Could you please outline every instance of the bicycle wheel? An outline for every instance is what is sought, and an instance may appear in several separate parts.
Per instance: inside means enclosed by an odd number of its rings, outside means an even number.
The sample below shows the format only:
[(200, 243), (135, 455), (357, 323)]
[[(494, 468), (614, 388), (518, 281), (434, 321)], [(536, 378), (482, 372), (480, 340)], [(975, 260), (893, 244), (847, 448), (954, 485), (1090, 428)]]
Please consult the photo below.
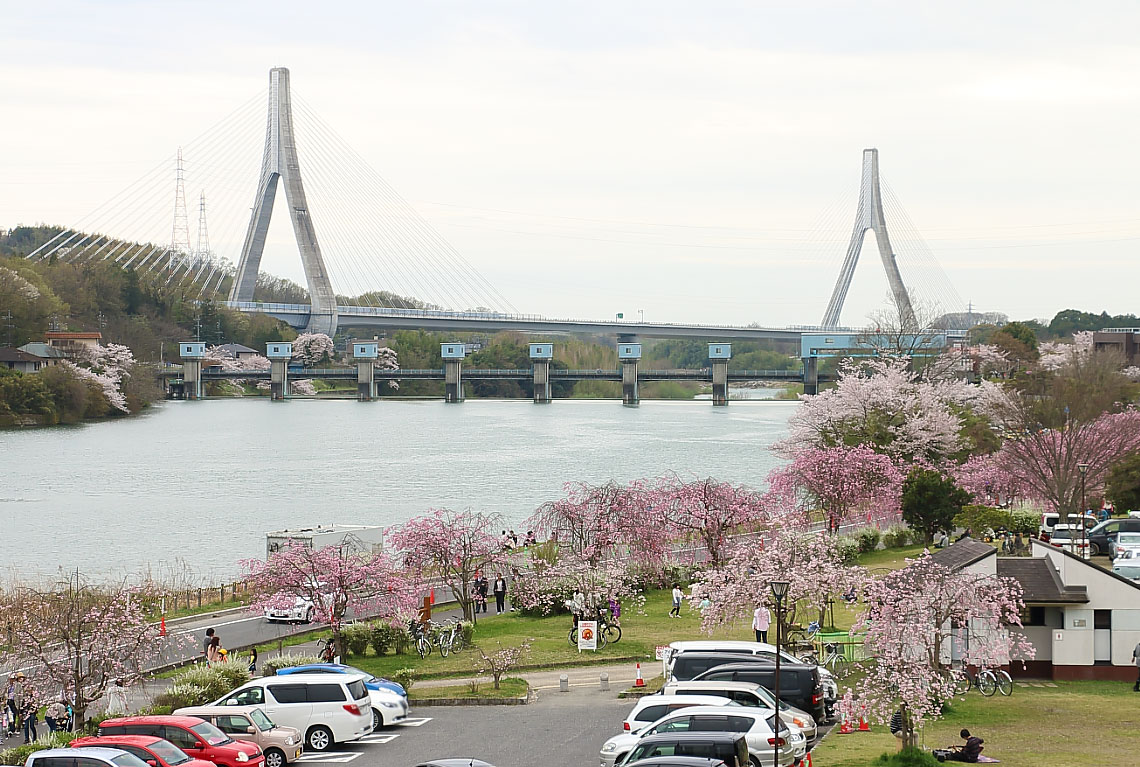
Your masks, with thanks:
[(952, 673), (954, 685), (954, 693), (957, 695), (965, 695), (970, 689), (972, 685), (972, 680), (969, 674), (964, 671), (956, 671)]
[(431, 643), (426, 636), (420, 636), (416, 637), (416, 649), (421, 658), (425, 658), (431, 653), (432, 647)]
[(1013, 683), (1009, 674), (1005, 670), (997, 669), (994, 673), (996, 679), (998, 691), (1004, 696), (1010, 696), (1013, 690)]
[(826, 665), (837, 678), (845, 678), (850, 672), (850, 663), (842, 654), (836, 653), (829, 658)]
[(451, 648), (450, 638), (446, 635), (441, 635), (437, 641), (437, 645), (440, 655), (445, 658), (447, 657)]
[(576, 626), (570, 630), (568, 637), (568, 642), (572, 647), (576, 647), (578, 643), (578, 631)]
[(975, 683), (982, 695), (986, 697), (990, 697), (994, 695), (997, 689), (997, 682), (993, 673), (987, 670), (978, 673)]
[(607, 624), (601, 633), (606, 637), (607, 642), (614, 643), (620, 641), (622, 635), (622, 631), (621, 627), (615, 624)]
[(462, 632), (462, 630), (456, 630), (451, 639), (451, 652), (460, 652), (465, 648), (465, 644)]

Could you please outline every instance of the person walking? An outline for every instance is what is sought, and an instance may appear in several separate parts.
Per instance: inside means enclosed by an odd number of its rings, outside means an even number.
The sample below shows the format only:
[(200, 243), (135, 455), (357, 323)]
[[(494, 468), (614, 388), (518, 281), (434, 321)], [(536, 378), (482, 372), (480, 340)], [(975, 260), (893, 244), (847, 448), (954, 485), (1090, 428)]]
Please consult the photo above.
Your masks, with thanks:
[(215, 629), (211, 627), (206, 629), (203, 648), (203, 656), (209, 656), (209, 648), (212, 640), (215, 635)]
[(1137, 668), (1137, 678), (1133, 690), (1140, 693), (1140, 642), (1138, 642), (1133, 652), (1133, 661)]
[(19, 684), (16, 673), (9, 676), (5, 704), (7, 711), (7, 735), (11, 736), (15, 734), (17, 730), (17, 723), (19, 713), (17, 703), (17, 692)]
[(258, 652), (256, 646), (250, 649), (250, 661), (247, 667), (247, 671), (251, 674), (255, 674), (257, 670)]
[(128, 705), (125, 687), (122, 679), (115, 679), (109, 689), (107, 695), (108, 700), (105, 712), (108, 715), (120, 715), (128, 713)]
[(752, 626), (755, 633), (755, 641), (765, 643), (767, 643), (767, 635), (770, 625), (771, 619), (770, 612), (766, 606), (761, 603), (754, 611)]
[(507, 588), (506, 580), (500, 572), (497, 576), (493, 586), (493, 592), (496, 602), (496, 613), (502, 613), (505, 609), (505, 600)]
[(488, 580), (480, 573), (476, 576), (475, 587), (475, 595), (476, 601), (475, 608), (476, 612), (486, 613), (488, 608), (487, 602), (488, 594)]
[(675, 583), (672, 590), (672, 608), (669, 613), (669, 617), (680, 618), (680, 609), (684, 595), (680, 588), (679, 584)]
[(22, 673), (18, 675), (18, 682), (22, 682), (18, 695), (17, 703), (23, 723), (24, 744), (28, 744), (38, 739), (36, 724), (38, 719), (38, 706), (34, 689), (24, 679)]
[(221, 649), (220, 637), (216, 634), (211, 636), (206, 649), (206, 653), (207, 667), (212, 667), (213, 664), (221, 662), (224, 658)]

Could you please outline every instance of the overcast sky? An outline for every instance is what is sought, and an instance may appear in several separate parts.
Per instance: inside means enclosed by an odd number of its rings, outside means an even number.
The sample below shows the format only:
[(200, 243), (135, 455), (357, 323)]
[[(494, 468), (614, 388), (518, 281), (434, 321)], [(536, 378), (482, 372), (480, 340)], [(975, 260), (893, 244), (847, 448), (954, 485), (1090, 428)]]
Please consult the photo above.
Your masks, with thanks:
[[(232, 251), (252, 202), (265, 119), (263, 95), (271, 66), (289, 66), (295, 93), (351, 146), (519, 310), (556, 316), (601, 317), (644, 311), (645, 319), (782, 325), (819, 322), (832, 288), (855, 214), (862, 149), (877, 146), (884, 179), (962, 300), (1018, 318), (1049, 317), (1063, 308), (1136, 313), (1140, 95), (1140, 6), (1134, 2), (1058, 3), (788, 2), (274, 2), (7, 2), (0, 29), (0, 227), (43, 222), (72, 225), (155, 167), (168, 168), (149, 194), (116, 215), (148, 220), (166, 234), (173, 223), (174, 174), (166, 159), (235, 111), (249, 118), (234, 134), (235, 157), (217, 157), (233, 174), (204, 191), (229, 210), (210, 209), (211, 244)], [(886, 284), (873, 240), (869, 237), (842, 319), (858, 326), (886, 300)], [(938, 284), (902, 222), (887, 214), (905, 280), (919, 291)], [(263, 267), (302, 281), (287, 219), (278, 209)], [(346, 290), (349, 271), (383, 289), (387, 266), (334, 250), (324, 241), (335, 283)], [(195, 235), (199, 186), (188, 168), (189, 227)], [(319, 234), (339, 221), (310, 200)], [(371, 206), (368, 189), (339, 192)], [(319, 169), (315, 150), (300, 163)], [(416, 278), (391, 272), (394, 285)]]

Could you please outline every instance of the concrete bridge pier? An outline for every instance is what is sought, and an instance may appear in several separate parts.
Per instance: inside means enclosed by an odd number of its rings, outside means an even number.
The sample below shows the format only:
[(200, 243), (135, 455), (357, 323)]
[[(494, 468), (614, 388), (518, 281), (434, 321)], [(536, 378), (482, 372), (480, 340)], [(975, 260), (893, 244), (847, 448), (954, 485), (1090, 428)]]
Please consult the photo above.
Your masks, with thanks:
[(731, 358), (731, 344), (725, 343), (709, 343), (708, 348), (708, 354), (711, 365), (712, 387), (712, 400), (714, 406), (727, 406), (728, 402), (727, 385), (728, 365)]
[(621, 366), (622, 382), (622, 391), (623, 405), (634, 407), (639, 404), (638, 370), (638, 363), (641, 357), (641, 343), (625, 342), (618, 342), (618, 355)]
[(357, 367), (358, 401), (372, 401), (376, 396), (375, 373), (374, 363), (378, 356), (378, 343), (374, 342), (353, 343), (353, 356), (356, 361)]
[(552, 357), (552, 344), (546, 343), (529, 344), (530, 356), (533, 367), (533, 401), (537, 404), (549, 404), (552, 400), (550, 380), (550, 364)]
[(269, 342), (267, 346), (266, 357), (271, 361), (271, 400), (276, 401), (284, 400), (289, 397), (288, 366), (292, 358), (292, 342)]
[(202, 369), (202, 361), (205, 355), (205, 344), (201, 342), (183, 342), (178, 345), (183, 368), (184, 396), (186, 400), (196, 400), (205, 398), (205, 392), (202, 383), (201, 375)]
[(803, 365), (803, 382), (804, 394), (813, 395), (818, 393), (818, 357), (805, 357), (802, 359)]
[(441, 343), (441, 355), (443, 359), (445, 370), (445, 403), (461, 403), (464, 399), (464, 395), (462, 379), (462, 363), (466, 355), (466, 346), (463, 342)]

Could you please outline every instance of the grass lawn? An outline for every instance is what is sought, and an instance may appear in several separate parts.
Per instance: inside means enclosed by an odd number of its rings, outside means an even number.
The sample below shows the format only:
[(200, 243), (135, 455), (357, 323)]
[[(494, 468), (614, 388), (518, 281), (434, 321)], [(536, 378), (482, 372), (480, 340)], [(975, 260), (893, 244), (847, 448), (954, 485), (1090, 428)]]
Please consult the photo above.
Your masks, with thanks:
[(904, 567), (906, 558), (914, 558), (922, 554), (924, 546), (920, 544), (872, 551), (858, 555), (857, 563), (871, 570), (882, 568), (895, 570)]
[[(670, 591), (647, 592), (644, 613), (639, 614), (628, 606), (622, 615), (623, 638), (596, 653), (579, 652), (566, 641), (572, 625), (571, 617), (565, 614), (547, 617), (527, 617), (515, 612), (481, 616), (475, 631), (474, 642), (489, 652), (504, 647), (517, 645), (528, 638), (533, 639), (530, 655), (521, 662), (526, 666), (584, 665), (613, 663), (618, 659), (633, 659), (642, 661), (644, 677), (649, 678), (657, 674), (660, 665), (654, 659), (656, 645), (666, 645), (676, 640), (708, 638), (700, 629), (700, 613), (686, 602), (679, 619), (667, 618), (670, 607)], [(474, 672), (477, 653), (469, 649), (444, 659), (435, 654), (421, 660), (417, 654), (383, 655), (353, 656), (345, 661), (377, 675), (389, 675), (398, 669), (413, 668), (420, 677), (462, 676)], [(714, 637), (753, 640), (750, 628), (750, 614), (742, 617), (739, 626), (719, 631)]]
[(409, 693), (409, 697), (411, 701), (436, 698), (517, 698), (526, 695), (528, 691), (528, 685), (525, 680), (514, 678), (505, 678), (500, 681), (500, 689), (496, 690), (491, 681), (481, 682), (474, 693), (468, 684), (447, 686), (418, 687), (413, 686)]
[[(958, 732), (964, 727), (986, 741), (984, 755), (999, 759), (1005, 767), (1037, 767), (1041, 765), (1089, 765), (1101, 763), (1134, 764), (1140, 743), (1140, 728), (1136, 727), (1138, 694), (1131, 691), (1131, 684), (1124, 682), (1057, 682), (1057, 688), (1020, 687), (1016, 685), (1012, 696), (985, 698), (973, 691), (953, 703), (942, 719), (928, 723), (920, 735), (920, 743), (931, 749), (962, 743)], [(869, 767), (881, 753), (895, 751), (897, 742), (884, 726), (872, 724), (872, 733), (832, 734), (813, 751), (813, 762), (823, 767)]]

